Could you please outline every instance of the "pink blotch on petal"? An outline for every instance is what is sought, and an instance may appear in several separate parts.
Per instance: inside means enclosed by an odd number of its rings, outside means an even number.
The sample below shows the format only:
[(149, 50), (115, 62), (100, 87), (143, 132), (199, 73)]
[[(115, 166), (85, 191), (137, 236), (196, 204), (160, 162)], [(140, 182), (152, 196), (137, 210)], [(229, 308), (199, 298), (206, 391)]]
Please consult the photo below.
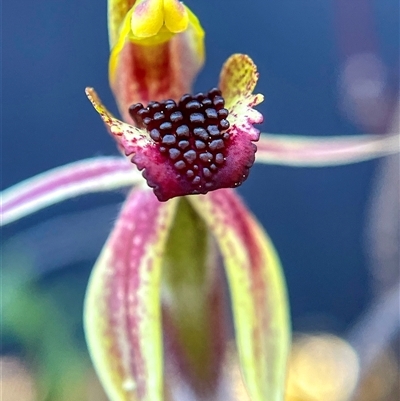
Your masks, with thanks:
[(135, 14), (137, 14), (137, 16), (142, 16), (142, 15), (147, 13), (149, 8), (149, 5), (147, 0), (145, 1), (143, 1), (140, 5), (139, 3), (135, 9)]

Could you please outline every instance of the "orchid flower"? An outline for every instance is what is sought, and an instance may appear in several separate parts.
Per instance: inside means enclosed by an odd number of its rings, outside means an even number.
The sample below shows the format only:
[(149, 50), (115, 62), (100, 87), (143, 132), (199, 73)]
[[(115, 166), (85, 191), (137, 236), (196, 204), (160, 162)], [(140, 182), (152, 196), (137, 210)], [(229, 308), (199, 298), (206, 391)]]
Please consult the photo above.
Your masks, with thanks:
[(251, 401), (282, 401), (284, 396), (286, 365), (290, 342), (290, 328), (287, 296), (279, 259), (269, 238), (233, 189), (244, 182), (254, 161), (295, 166), (324, 166), (357, 162), (399, 152), (398, 135), (321, 138), (294, 137), (289, 135), (262, 134), (252, 125), (262, 123), (262, 115), (253, 108), (263, 101), (263, 95), (253, 94), (258, 78), (256, 66), (248, 56), (239, 54), (232, 55), (223, 66), (218, 86), (214, 83), (208, 92), (189, 95), (193, 81), (204, 61), (204, 33), (196, 16), (178, 0), (108, 0), (110, 48), (109, 79), (123, 120), (116, 119), (101, 103), (95, 91), (88, 87), (86, 93), (122, 153), (123, 157), (99, 157), (69, 164), (15, 185), (2, 193), (2, 224), (7, 224), (50, 205), (83, 194), (132, 187), (113, 229), (93, 269), (86, 296), (84, 320), (87, 342), (95, 368), (110, 401), (159, 401), (173, 397), (183, 388), (203, 399), (216, 399), (223, 383), (223, 366), (229, 335), (227, 328), (228, 316), (220, 267), (224, 268), (229, 288), (239, 363)]

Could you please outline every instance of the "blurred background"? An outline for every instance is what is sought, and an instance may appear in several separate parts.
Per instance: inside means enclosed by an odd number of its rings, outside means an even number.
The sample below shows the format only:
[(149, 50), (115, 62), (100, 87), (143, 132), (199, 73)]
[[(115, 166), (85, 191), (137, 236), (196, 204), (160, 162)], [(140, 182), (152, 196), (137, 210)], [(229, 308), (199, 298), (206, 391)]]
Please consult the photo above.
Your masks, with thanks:
[[(311, 169), (256, 165), (249, 178), (239, 191), (271, 236), (281, 258), (288, 283), (295, 342), (291, 359), (287, 401), (393, 401), (399, 398), (399, 159), (394, 157), (347, 166)], [(267, 98), (259, 108), (266, 118), (261, 128), (263, 132), (323, 136), (392, 132), (399, 129), (393, 117), (399, 112), (399, 2), (395, 0), (255, 0), (246, 2), (237, 0), (189, 0), (185, 2), (197, 14), (206, 31), (207, 62), (194, 87), (199, 91), (215, 86), (224, 60), (233, 52), (245, 52), (254, 59), (261, 73), (257, 89)], [(5, 227), (2, 232), (3, 322), (1, 359), (3, 401), (70, 400), (104, 400), (88, 359), (81, 320), (84, 293), (91, 268), (112, 226), (126, 192), (118, 191), (111, 194), (90, 195), (52, 207)], [(85, 86), (94, 86), (107, 106), (117, 112), (107, 80), (108, 44), (106, 21), (106, 0), (33, 1), (21, 0), (2, 3), (2, 189), (58, 165), (98, 155), (117, 155), (115, 145), (84, 95)]]

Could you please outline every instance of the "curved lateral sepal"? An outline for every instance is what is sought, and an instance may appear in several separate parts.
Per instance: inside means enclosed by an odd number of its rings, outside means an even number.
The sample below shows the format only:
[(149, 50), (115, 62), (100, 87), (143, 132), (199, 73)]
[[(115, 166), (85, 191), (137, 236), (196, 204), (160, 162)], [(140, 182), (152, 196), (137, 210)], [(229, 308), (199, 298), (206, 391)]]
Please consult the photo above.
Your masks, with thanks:
[(111, 401), (160, 401), (164, 400), (160, 286), (162, 259), (166, 241), (174, 214), (177, 202), (160, 203), (150, 190), (133, 190), (126, 202), (111, 234), (92, 272), (86, 296), (84, 318), (86, 335), (90, 353), (96, 370), (106, 392)]
[(232, 190), (223, 189), (204, 196), (189, 197), (193, 206), (202, 217), (215, 237), (223, 257), (230, 290), (236, 336), (236, 342), (245, 383), (252, 401), (282, 401), (284, 396), (287, 356), (289, 351), (290, 331), (288, 303), (282, 271), (277, 255), (270, 240), (251, 214)]

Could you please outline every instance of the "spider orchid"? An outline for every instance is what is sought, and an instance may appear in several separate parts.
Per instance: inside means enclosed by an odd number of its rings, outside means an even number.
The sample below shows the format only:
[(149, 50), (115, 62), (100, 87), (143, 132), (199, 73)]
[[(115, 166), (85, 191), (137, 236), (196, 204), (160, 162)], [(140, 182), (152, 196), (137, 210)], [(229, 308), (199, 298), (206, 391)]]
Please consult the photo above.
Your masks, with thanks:
[(252, 125), (263, 122), (261, 114), (252, 108), (262, 101), (262, 95), (253, 94), (258, 77), (255, 65), (248, 56), (237, 54), (229, 58), (222, 69), (218, 87), (204, 93), (189, 95), (192, 82), (204, 61), (203, 30), (194, 14), (178, 0), (109, 0), (109, 34), (111, 51), (109, 69), (110, 83), (123, 120), (118, 120), (107, 111), (92, 88), (85, 91), (124, 157), (99, 157), (69, 164), (27, 180), (2, 192), (2, 224), (7, 224), (52, 204), (80, 195), (134, 186), (94, 267), (87, 290), (84, 321), (88, 346), (96, 370), (110, 400), (118, 401), (175, 399), (182, 389), (201, 399), (219, 399), (224, 381), (223, 367), (229, 337), (224, 287), (219, 268), (224, 267), (229, 288), (239, 362), (249, 397), (253, 401), (283, 401), (290, 336), (289, 315), (284, 281), (278, 257), (269, 238), (233, 190), (246, 179), (253, 162), (302, 166), (325, 166), (357, 162), (399, 152), (398, 135), (316, 138), (262, 134)]

